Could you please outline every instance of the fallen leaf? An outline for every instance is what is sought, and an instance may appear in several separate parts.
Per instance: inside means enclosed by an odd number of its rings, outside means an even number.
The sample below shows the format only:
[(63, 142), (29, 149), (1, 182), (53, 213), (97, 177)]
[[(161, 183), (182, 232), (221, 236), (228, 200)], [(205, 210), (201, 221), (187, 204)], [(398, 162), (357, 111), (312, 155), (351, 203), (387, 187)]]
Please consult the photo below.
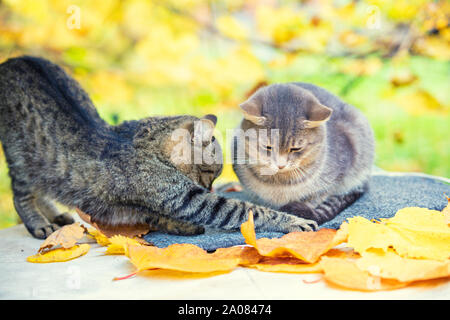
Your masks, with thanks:
[(302, 273), (318, 273), (322, 272), (322, 268), (319, 262), (313, 263), (307, 263), (301, 260), (294, 257), (263, 257), (257, 264), (253, 264), (246, 266), (248, 267), (257, 269), (261, 271), (272, 272)]
[[(271, 272), (278, 272), (301, 273), (315, 273), (324, 272), (319, 262), (311, 263), (307, 263), (301, 260), (294, 257), (261, 257), (260, 261), (255, 264), (248, 265), (248, 267), (257, 269), (262, 271)], [(333, 257), (353, 257), (357, 255), (352, 250), (336, 249), (331, 249), (326, 253), (322, 256)]]
[(216, 250), (213, 254), (215, 258), (231, 258), (229, 259), (238, 258), (239, 260), (239, 265), (244, 266), (255, 264), (259, 262), (263, 258), (258, 252), (255, 248), (247, 246), (233, 246), (235, 247), (224, 248), (220, 248)]
[(361, 270), (369, 272), (373, 276), (378, 276), (383, 278), (394, 279), (404, 282), (409, 282), (419, 280), (426, 280), (446, 277), (450, 276), (450, 260), (443, 261), (420, 259), (416, 259), (404, 258), (396, 254), (394, 250), (390, 249), (386, 252), (379, 250), (373, 250), (365, 251), (362, 255), (362, 257), (356, 260), (356, 264)]
[(338, 231), (331, 229), (321, 229), (315, 232), (292, 232), (285, 235), (280, 238), (272, 239), (265, 238), (257, 239), (254, 228), (253, 214), (250, 210), (248, 221), (241, 225), (241, 232), (245, 239), (246, 243), (255, 247), (261, 256), (276, 257), (295, 257), (309, 263), (315, 263), (322, 255), (335, 246), (345, 241), (347, 237), (347, 226), (345, 222)]
[(144, 270), (162, 268), (160, 269), (176, 270), (186, 272), (203, 272), (226, 271), (233, 270), (242, 260), (237, 257), (226, 258), (228, 257), (221, 257), (222, 253), (216, 254), (215, 253), (209, 254), (204, 250), (192, 244), (174, 244), (165, 248), (161, 248), (146, 246), (128, 246), (128, 256), (132, 264), (137, 268), (137, 272)]
[(35, 255), (27, 257), (27, 262), (38, 263), (45, 263), (58, 262), (62, 262), (74, 259), (81, 256), (85, 254), (89, 251), (90, 247), (88, 244), (80, 244), (67, 249), (63, 248), (59, 248), (45, 252), (46, 253), (39, 253)]
[(107, 247), (106, 254), (113, 255), (127, 255), (127, 249), (129, 245), (136, 246), (140, 246), (141, 244), (139, 241), (131, 238), (125, 237), (121, 235), (116, 235), (108, 239), (109, 243)]
[(323, 270), (325, 280), (340, 286), (351, 289), (366, 291), (388, 290), (395, 289), (407, 286), (409, 282), (402, 282), (391, 279), (384, 279), (378, 276), (373, 276), (368, 272), (360, 269), (357, 265), (355, 259), (347, 259), (328, 257), (323, 257), (319, 263)]
[(88, 229), (88, 235), (96, 240), (96, 242), (102, 246), (107, 246), (111, 243), (108, 237), (103, 234), (102, 232), (97, 229)]
[(59, 245), (66, 249), (73, 247), (83, 236), (86, 229), (77, 222), (72, 224), (63, 226), (63, 227), (53, 232), (43, 243), (39, 248), (38, 253), (40, 253), (46, 249), (50, 249), (55, 246)]
[(444, 213), (437, 211), (424, 208), (411, 207), (399, 210), (393, 218), (388, 219), (384, 219), (380, 222), (372, 222), (362, 217), (357, 217), (349, 218), (348, 235), (348, 246), (353, 247), (357, 252), (362, 253), (371, 248), (381, 249), (386, 252), (389, 247), (393, 247), (400, 256), (408, 258), (418, 258), (436, 260), (447, 260), (450, 256), (450, 229), (445, 220)]

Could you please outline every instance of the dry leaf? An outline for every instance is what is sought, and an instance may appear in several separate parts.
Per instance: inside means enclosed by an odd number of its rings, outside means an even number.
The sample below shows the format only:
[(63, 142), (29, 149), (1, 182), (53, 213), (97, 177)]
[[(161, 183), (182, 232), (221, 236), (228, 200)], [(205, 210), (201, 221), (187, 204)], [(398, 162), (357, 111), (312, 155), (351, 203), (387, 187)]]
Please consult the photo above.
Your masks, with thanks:
[(417, 258), (437, 260), (447, 260), (450, 256), (450, 229), (445, 220), (444, 213), (438, 211), (421, 208), (413, 207), (399, 210), (393, 218), (388, 219), (384, 219), (380, 222), (372, 222), (362, 217), (349, 218), (348, 234), (348, 246), (353, 247), (357, 252), (361, 253), (371, 248), (381, 249), (387, 251), (389, 247), (393, 247), (400, 256), (411, 258)]
[(102, 246), (107, 246), (111, 243), (108, 237), (105, 236), (102, 232), (97, 229), (94, 229), (90, 228), (92, 229), (88, 229), (88, 236), (89, 236), (96, 240), (96, 242)]
[(369, 272), (359, 269), (354, 259), (347, 259), (328, 257), (323, 257), (320, 262), (320, 266), (323, 268), (324, 274), (324, 278), (328, 281), (343, 287), (351, 289), (367, 291), (388, 290), (404, 287), (408, 285), (408, 282), (402, 282), (391, 279), (386, 279), (376, 276), (372, 276)]
[(256, 264), (247, 265), (248, 267), (257, 269), (261, 271), (272, 272), (277, 272), (300, 273), (318, 273), (323, 272), (319, 262), (313, 263), (306, 263), (303, 261), (294, 257), (264, 257)]
[[(315, 273), (324, 272), (319, 262), (311, 263), (307, 263), (301, 260), (294, 257), (262, 257), (260, 261), (256, 264), (250, 265), (247, 267), (255, 268), (262, 271), (273, 272), (305, 273)], [(359, 256), (353, 250), (349, 250), (344, 248), (345, 249), (331, 249), (321, 257), (337, 257), (342, 258), (355, 257)]]
[(128, 256), (130, 260), (137, 269), (137, 272), (144, 270), (157, 268), (182, 271), (187, 272), (205, 272), (228, 271), (234, 268), (241, 262), (241, 258), (235, 257), (222, 257), (222, 253), (214, 254), (209, 254), (204, 250), (194, 245), (188, 244), (174, 244), (165, 248), (161, 248), (146, 246), (128, 246)]
[(419, 259), (413, 259), (403, 258), (396, 254), (394, 250), (390, 249), (386, 252), (379, 250), (370, 250), (363, 253), (361, 258), (356, 260), (356, 264), (360, 269), (368, 272), (374, 276), (379, 276), (383, 278), (394, 279), (398, 280), (402, 282), (407, 282), (419, 280), (425, 280), (446, 277), (450, 276), (450, 260), (443, 261)]
[(55, 246), (60, 245), (66, 249), (73, 247), (83, 236), (86, 229), (77, 222), (69, 225), (66, 225), (52, 233), (42, 244), (38, 251), (39, 253), (46, 249), (49, 249)]
[(214, 257), (219, 258), (239, 258), (239, 265), (244, 266), (255, 264), (259, 262), (263, 258), (258, 252), (255, 248), (247, 246), (236, 246), (228, 248), (219, 248), (213, 253)]
[(90, 247), (88, 244), (80, 244), (67, 249), (63, 248), (54, 249), (44, 253), (39, 253), (35, 255), (27, 257), (27, 262), (38, 263), (62, 262), (74, 259), (81, 256), (85, 254), (89, 251)]
[(306, 262), (313, 263), (317, 261), (325, 253), (333, 247), (345, 241), (347, 237), (347, 224), (343, 224), (341, 228), (337, 231), (333, 229), (321, 229), (316, 232), (292, 232), (285, 235), (280, 238), (274, 239), (270, 239), (266, 238), (256, 239), (252, 212), (250, 210), (248, 221), (241, 225), (241, 232), (245, 239), (247, 244), (251, 245), (256, 248), (261, 255), (271, 257), (291, 257), (293, 256)]
[(142, 244), (137, 240), (126, 237), (120, 235), (116, 235), (108, 239), (110, 243), (109, 244), (106, 251), (106, 254), (115, 255), (127, 255), (127, 249), (129, 245), (134, 246), (138, 246)]

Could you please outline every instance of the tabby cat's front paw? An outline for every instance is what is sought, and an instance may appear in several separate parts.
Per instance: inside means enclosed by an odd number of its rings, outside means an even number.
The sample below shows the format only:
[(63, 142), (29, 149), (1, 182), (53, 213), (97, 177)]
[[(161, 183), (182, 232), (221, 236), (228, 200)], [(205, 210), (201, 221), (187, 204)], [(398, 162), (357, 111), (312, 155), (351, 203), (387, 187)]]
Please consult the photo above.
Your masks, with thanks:
[(26, 226), (27, 230), (32, 234), (32, 236), (38, 239), (45, 239), (51, 234), (55, 231), (59, 229), (59, 226), (53, 223), (49, 224), (43, 224), (40, 223), (32, 226)]
[(289, 232), (302, 231), (314, 231), (318, 230), (318, 225), (316, 221), (292, 216), (292, 220), (289, 225), (288, 230)]

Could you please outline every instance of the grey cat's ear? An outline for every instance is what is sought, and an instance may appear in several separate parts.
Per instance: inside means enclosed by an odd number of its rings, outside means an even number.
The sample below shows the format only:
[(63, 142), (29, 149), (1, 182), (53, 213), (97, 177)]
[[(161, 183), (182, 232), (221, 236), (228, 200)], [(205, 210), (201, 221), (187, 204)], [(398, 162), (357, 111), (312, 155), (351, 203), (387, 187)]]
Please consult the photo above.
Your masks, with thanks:
[(215, 126), (217, 122), (217, 118), (215, 115), (209, 114), (196, 121), (195, 120), (194, 125), (193, 140), (197, 142), (203, 143), (211, 141), (214, 133)]
[(307, 119), (303, 121), (303, 124), (305, 128), (314, 128), (319, 126), (327, 121), (328, 121), (331, 116), (333, 110), (330, 108), (323, 105), (319, 103), (315, 103), (308, 112)]
[(252, 122), (253, 123), (261, 126), (265, 124), (267, 120), (266, 117), (262, 116), (261, 112), (261, 108), (260, 105), (250, 98), (250, 99), (239, 105), (242, 110), (245, 119)]

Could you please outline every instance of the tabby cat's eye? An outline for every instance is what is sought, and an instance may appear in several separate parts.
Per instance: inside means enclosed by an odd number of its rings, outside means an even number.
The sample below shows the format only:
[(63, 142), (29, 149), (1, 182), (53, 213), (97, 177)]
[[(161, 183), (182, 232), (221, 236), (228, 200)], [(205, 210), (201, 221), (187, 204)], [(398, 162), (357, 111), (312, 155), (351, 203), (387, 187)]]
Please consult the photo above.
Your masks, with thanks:
[(272, 147), (270, 146), (264, 146), (263, 148), (269, 151), (273, 150), (272, 149)]
[(290, 148), (289, 152), (299, 152), (304, 148), (300, 147), (295, 147), (297, 148)]

